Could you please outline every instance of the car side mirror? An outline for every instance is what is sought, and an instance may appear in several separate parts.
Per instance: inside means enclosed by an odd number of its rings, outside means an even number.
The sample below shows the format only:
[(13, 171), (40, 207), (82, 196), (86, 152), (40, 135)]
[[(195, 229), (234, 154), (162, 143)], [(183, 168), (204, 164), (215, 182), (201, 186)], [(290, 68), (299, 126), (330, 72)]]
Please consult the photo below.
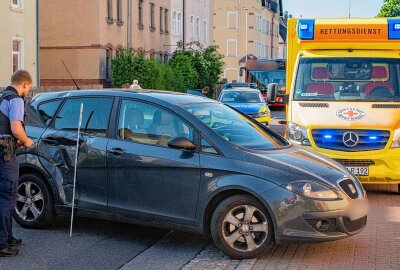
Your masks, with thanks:
[(268, 102), (273, 103), (275, 103), (278, 90), (278, 84), (276, 83), (269, 83), (267, 89), (267, 96)]
[(191, 141), (185, 137), (177, 137), (170, 139), (168, 142), (168, 147), (175, 149), (178, 149), (192, 151), (196, 149), (196, 145)]

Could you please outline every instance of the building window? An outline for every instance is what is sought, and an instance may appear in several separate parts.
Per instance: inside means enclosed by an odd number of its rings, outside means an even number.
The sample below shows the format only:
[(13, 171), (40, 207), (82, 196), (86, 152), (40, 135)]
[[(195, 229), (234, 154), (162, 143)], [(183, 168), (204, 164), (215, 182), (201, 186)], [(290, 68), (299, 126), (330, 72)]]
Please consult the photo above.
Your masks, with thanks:
[(200, 18), (197, 18), (196, 21), (196, 39), (200, 39)]
[(154, 3), (150, 3), (150, 27), (151, 31), (155, 31), (155, 5)]
[(183, 31), (182, 26), (183, 28), (182, 19), (182, 13), (178, 13), (177, 26), (177, 35), (180, 36), (181, 36)]
[(123, 25), (123, 18), (122, 7), (123, 9), (122, 4), (122, 0), (117, 0), (117, 24), (119, 25)]
[(194, 38), (195, 33), (194, 24), (194, 18), (192, 15), (190, 18), (190, 26), (191, 34), (191, 38)]
[(237, 40), (235, 39), (228, 39), (227, 42), (227, 56), (237, 56)]
[(236, 12), (228, 12), (227, 15), (228, 18), (227, 23), (227, 28), (230, 29), (237, 29), (238, 27), (238, 13)]
[(113, 15), (113, 0), (107, 0), (107, 21), (108, 23), (112, 23), (114, 22)]
[(169, 26), (168, 28), (169, 20), (169, 10), (167, 9), (165, 9), (164, 22), (164, 29), (166, 34), (170, 33), (169, 32)]
[(10, 6), (12, 10), (13, 9), (19, 10), (23, 9), (23, 4), (22, 0), (11, 0)]
[(174, 11), (172, 17), (172, 32), (175, 36), (176, 35), (178, 34), (177, 25), (177, 13), (178, 12)]
[(139, 19), (138, 24), (139, 28), (143, 29), (144, 28), (143, 17), (143, 0), (138, 0), (138, 17)]
[(164, 21), (163, 19), (164, 9), (163, 7), (160, 7), (160, 19), (159, 17), (160, 23), (159, 25), (160, 29), (160, 34), (164, 33), (164, 29), (163, 25)]
[(15, 39), (12, 40), (12, 73), (20, 69), (23, 69), (23, 41), (24, 40), (15, 38)]
[(207, 43), (208, 41), (208, 25), (206, 20), (204, 20), (203, 23), (203, 33), (204, 43)]
[(111, 49), (107, 49), (106, 52), (106, 81), (109, 82), (111, 81), (111, 67), (112, 55), (112, 51)]

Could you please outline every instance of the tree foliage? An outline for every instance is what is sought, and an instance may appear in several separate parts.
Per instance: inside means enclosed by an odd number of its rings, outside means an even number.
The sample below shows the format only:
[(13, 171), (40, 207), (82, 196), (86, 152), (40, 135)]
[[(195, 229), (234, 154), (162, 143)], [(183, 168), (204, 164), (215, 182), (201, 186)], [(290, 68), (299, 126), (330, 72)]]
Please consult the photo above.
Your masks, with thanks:
[(381, 17), (399, 17), (400, 15), (400, 0), (384, 0), (384, 3), (378, 15), (376, 16)]
[(144, 55), (132, 52), (130, 49), (125, 49), (112, 60), (112, 74), (114, 87), (120, 87), (125, 84), (131, 84), (135, 79), (138, 80), (142, 88), (176, 91), (184, 92), (187, 89), (199, 89), (207, 86), (212, 90), (216, 85), (223, 70), (223, 55), (219, 54), (217, 46), (210, 46), (204, 49), (201, 44), (197, 42), (188, 43), (185, 51), (180, 41), (178, 47), (171, 58), (166, 64), (154, 59), (146, 59)]

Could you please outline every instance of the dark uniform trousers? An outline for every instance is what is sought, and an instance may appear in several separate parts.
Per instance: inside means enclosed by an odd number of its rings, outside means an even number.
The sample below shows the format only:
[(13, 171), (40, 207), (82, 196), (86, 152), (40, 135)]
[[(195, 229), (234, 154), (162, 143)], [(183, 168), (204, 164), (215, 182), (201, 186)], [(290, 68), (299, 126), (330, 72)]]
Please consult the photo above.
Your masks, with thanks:
[(6, 162), (0, 158), (0, 248), (4, 248), (8, 247), (7, 240), (11, 239), (13, 238), (12, 229), (12, 212), (16, 205), (17, 199), (17, 193), (19, 174), (19, 167), (17, 158), (15, 156), (10, 162)]

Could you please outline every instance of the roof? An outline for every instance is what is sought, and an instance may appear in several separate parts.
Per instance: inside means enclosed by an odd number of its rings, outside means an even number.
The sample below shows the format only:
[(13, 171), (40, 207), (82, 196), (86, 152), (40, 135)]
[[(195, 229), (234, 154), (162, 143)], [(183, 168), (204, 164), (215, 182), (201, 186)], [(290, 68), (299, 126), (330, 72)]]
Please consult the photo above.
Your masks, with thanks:
[(176, 92), (169, 91), (149, 90), (130, 91), (126, 89), (108, 89), (106, 90), (78, 90), (61, 92), (47, 93), (43, 93), (37, 94), (34, 98), (35, 100), (46, 99), (54, 99), (68, 97), (93, 96), (113, 96), (125, 97), (149, 99), (158, 100), (177, 105), (181, 104), (190, 103), (201, 103), (218, 102), (208, 98)]

